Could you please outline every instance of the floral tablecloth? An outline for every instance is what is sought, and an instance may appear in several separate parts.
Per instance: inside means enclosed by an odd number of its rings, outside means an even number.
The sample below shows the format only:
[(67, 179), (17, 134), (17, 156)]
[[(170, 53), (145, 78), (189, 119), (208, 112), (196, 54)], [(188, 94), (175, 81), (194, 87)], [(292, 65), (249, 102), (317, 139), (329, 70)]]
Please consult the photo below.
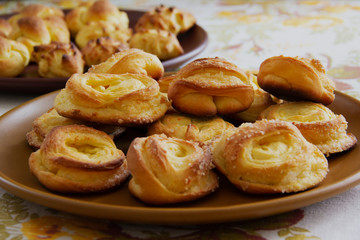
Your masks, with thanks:
[[(209, 45), (198, 57), (223, 57), (245, 69), (256, 70), (264, 59), (277, 55), (312, 57), (319, 59), (326, 68), (328, 76), (336, 82), (337, 89), (360, 100), (360, 27), (360, 1), (312, 1), (308, 0), (288, 1), (271, 0), (267, 1), (235, 0), (219, 0), (215, 1), (205, 0), (161, 1), (147, 0), (113, 0), (112, 2), (121, 8), (147, 10), (161, 4), (173, 6), (192, 12), (196, 16), (198, 23), (209, 33)], [(89, 239), (247, 239), (360, 239), (360, 185), (341, 194), (313, 205), (275, 216), (248, 221), (209, 225), (177, 226), (159, 226), (128, 224), (107, 220), (91, 219), (54, 210), (24, 200), (0, 188), (0, 239), (74, 239), (78, 240)], [(36, 2), (47, 4), (55, 4), (64, 8), (71, 8), (80, 1), (58, 0), (50, 2), (46, 1), (12, 1), (0, 2), (0, 13), (7, 13), (18, 10), (25, 5)], [(19, 104), (34, 97), (34, 95), (0, 93), (0, 115)]]

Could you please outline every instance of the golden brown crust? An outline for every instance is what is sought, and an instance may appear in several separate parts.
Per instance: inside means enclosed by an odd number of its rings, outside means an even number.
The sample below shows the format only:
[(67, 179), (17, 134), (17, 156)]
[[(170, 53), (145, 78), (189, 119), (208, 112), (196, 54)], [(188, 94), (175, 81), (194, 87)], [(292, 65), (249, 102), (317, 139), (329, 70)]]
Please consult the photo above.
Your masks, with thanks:
[(160, 60), (166, 60), (182, 55), (184, 51), (179, 41), (176, 36), (172, 33), (167, 31), (156, 29), (143, 29), (133, 35), (130, 40), (129, 44), (131, 48), (137, 48), (153, 54), (159, 57)]
[(174, 80), (176, 75), (175, 74), (171, 74), (166, 76), (161, 77), (158, 81), (158, 83), (160, 87), (160, 91), (163, 93), (167, 94), (170, 83)]
[(214, 191), (218, 186), (218, 180), (216, 174), (210, 170), (214, 167), (211, 162), (208, 150), (196, 143), (175, 138), (168, 138), (164, 135), (153, 135), (145, 138), (136, 138), (131, 144), (127, 153), (129, 168), (132, 174), (132, 178), (129, 183), (129, 189), (131, 193), (142, 201), (153, 204), (168, 204), (189, 201), (200, 198)]
[(310, 102), (288, 102), (271, 106), (262, 112), (259, 117), (261, 119), (276, 119), (291, 122), (299, 129), (304, 137), (310, 142), (314, 144), (327, 156), (336, 153), (348, 150), (356, 144), (357, 140), (353, 134), (347, 132), (348, 125), (346, 119), (341, 115), (334, 114), (329, 108), (321, 104)]
[(75, 73), (83, 73), (84, 69), (84, 61), (81, 53), (77, 47), (73, 43), (51, 42), (50, 44), (46, 44), (35, 46), (33, 51), (32, 56), (34, 60), (38, 65), (38, 72), (40, 76), (45, 77), (51, 78), (58, 77), (69, 77)]
[(85, 74), (73, 74), (67, 82), (65, 88), (56, 96), (54, 107), (60, 115), (71, 118), (87, 121), (125, 126), (132, 125), (141, 125), (151, 123), (162, 117), (168, 109), (169, 103), (165, 96), (160, 93), (158, 83), (153, 79), (143, 75), (126, 73), (126, 74), (87, 73)]
[(212, 153), (213, 161), (219, 171), (223, 173), (234, 185), (245, 192), (261, 194), (286, 193), (303, 191), (317, 185), (325, 178), (328, 171), (328, 163), (326, 158), (316, 146), (306, 141), (297, 128), (290, 123), (283, 121), (267, 120), (264, 120), (253, 123), (244, 123), (234, 131), (229, 131), (212, 141), (210, 145)]
[(260, 87), (277, 97), (289, 100), (298, 100), (319, 102), (326, 105), (330, 104), (335, 98), (334, 92), (335, 86), (334, 82), (326, 76), (325, 70), (320, 61), (314, 59), (286, 57), (281, 55), (282, 56), (277, 56), (266, 59), (260, 66), (258, 77), (258, 82)]
[(167, 114), (157, 121), (148, 127), (148, 135), (159, 134), (164, 134), (169, 137), (174, 137), (186, 140), (205, 142), (210, 141), (214, 137), (221, 134), (229, 129), (235, 127), (230, 123), (225, 121), (219, 117), (196, 117), (188, 115), (177, 113), (171, 113)]
[(81, 49), (81, 52), (84, 58), (86, 65), (90, 67), (93, 65), (96, 65), (101, 63), (104, 62), (115, 53), (129, 48), (128, 45), (121, 42), (110, 37), (101, 37), (99, 38), (90, 40), (86, 45), (86, 46)]
[(177, 35), (190, 29), (196, 22), (196, 20), (193, 15), (187, 12), (182, 11), (174, 7), (168, 7), (161, 5), (152, 10), (145, 13), (138, 21), (135, 27), (136, 32), (141, 31), (141, 29), (155, 29), (164, 30), (172, 33)]
[(12, 30), (12, 27), (10, 23), (5, 19), (4, 18), (0, 18), (0, 36), (7, 37), (9, 36)]
[(198, 59), (186, 65), (177, 72), (175, 78), (170, 85), (168, 91), (168, 97), (172, 102), (172, 106), (180, 112), (201, 116), (213, 116), (217, 114), (231, 114), (248, 109), (253, 101), (254, 95), (254, 91), (246, 74), (235, 65), (223, 59), (217, 58), (205, 58)]
[(70, 193), (73, 192), (94, 192), (107, 190), (120, 185), (128, 178), (129, 174), (126, 158), (123, 152), (117, 149), (113, 141), (107, 134), (89, 127), (78, 125), (68, 125), (54, 128), (46, 137), (40, 149), (30, 155), (29, 162), (30, 170), (44, 186), (53, 191)]
[(164, 73), (164, 68), (161, 62), (158, 57), (152, 54), (144, 52), (143, 50), (131, 48), (119, 52), (114, 54), (104, 62), (97, 65), (92, 66), (88, 71), (90, 73), (106, 73), (115, 74), (130, 73), (146, 75), (151, 77), (155, 79), (158, 79), (162, 77)]

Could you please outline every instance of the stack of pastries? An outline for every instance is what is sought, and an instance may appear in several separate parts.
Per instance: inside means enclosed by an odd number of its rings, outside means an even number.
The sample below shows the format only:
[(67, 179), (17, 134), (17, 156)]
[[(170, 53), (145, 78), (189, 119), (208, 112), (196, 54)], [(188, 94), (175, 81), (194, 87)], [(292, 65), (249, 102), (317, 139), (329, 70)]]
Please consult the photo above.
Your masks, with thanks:
[[(351, 149), (357, 142), (356, 136), (349, 132), (345, 117), (330, 110), (326, 105), (335, 100), (334, 83), (327, 77), (324, 69), (319, 61), (296, 57), (278, 56), (264, 60), (256, 74), (244, 70), (223, 58), (201, 58), (187, 64), (174, 74), (165, 76), (159, 57), (138, 49), (130, 48), (114, 55), (104, 62), (94, 66), (86, 73), (73, 74), (54, 100), (54, 108), (36, 119), (27, 136), (28, 143), (37, 149), (29, 158), (30, 170), (44, 186), (53, 191), (62, 192), (96, 192), (124, 186), (124, 182), (129, 179), (127, 186), (130, 193), (144, 203), (160, 205), (192, 201), (206, 196), (220, 188), (219, 176), (226, 177), (238, 190), (251, 194), (271, 194), (294, 193), (315, 187), (325, 179), (329, 169), (327, 157)], [(130, 129), (140, 129), (125, 148), (117, 147), (116, 143), (121, 143)]]
[(105, 61), (116, 53), (129, 48), (137, 48), (155, 55), (161, 60), (165, 60), (176, 57), (184, 53), (183, 49), (178, 40), (178, 34), (188, 31), (196, 22), (194, 17), (190, 14), (173, 7), (160, 6), (145, 13), (138, 21), (133, 30), (129, 26), (129, 18), (126, 12), (120, 10), (108, 0), (84, 1), (69, 11), (63, 11), (57, 7), (34, 4), (28, 5), (19, 12), (6, 19), (0, 19), (0, 43), (2, 47), (0, 53), (2, 64), (0, 76), (7, 77), (15, 77), (22, 74), (26, 75), (25, 68), (29, 63), (37, 64), (39, 76), (48, 78), (61, 77), (69, 77), (75, 73), (84, 73), (87, 68)]

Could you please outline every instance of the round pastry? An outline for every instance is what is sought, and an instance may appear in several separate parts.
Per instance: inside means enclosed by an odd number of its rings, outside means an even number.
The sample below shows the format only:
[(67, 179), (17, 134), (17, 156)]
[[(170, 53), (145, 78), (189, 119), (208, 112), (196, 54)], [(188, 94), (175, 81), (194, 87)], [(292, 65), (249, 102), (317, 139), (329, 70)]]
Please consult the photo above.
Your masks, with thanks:
[(311, 101), (321, 103), (325, 105), (329, 104), (334, 100), (335, 96), (334, 92), (335, 88), (335, 83), (326, 76), (325, 70), (320, 61), (313, 59), (294, 57), (276, 56), (267, 59), (261, 63), (258, 75), (258, 83), (261, 88), (277, 97), (288, 100), (294, 100)]
[(167, 114), (157, 121), (148, 127), (148, 135), (159, 134), (164, 134), (169, 137), (174, 137), (186, 140), (205, 142), (210, 141), (214, 137), (221, 134), (225, 131), (230, 128), (235, 128), (232, 124), (223, 120), (222, 118), (214, 116), (215, 117), (196, 117), (183, 114), (179, 113), (171, 113)]
[(175, 34), (167, 31), (156, 29), (142, 29), (133, 35), (130, 40), (129, 44), (131, 48), (137, 48), (153, 54), (159, 57), (160, 60), (165, 60), (173, 58), (183, 54), (184, 51), (177, 38)]
[(4, 18), (0, 18), (0, 36), (7, 37), (9, 36), (12, 30), (12, 27), (10, 23), (5, 19)]
[(127, 154), (128, 163), (132, 178), (129, 183), (129, 189), (132, 194), (144, 202), (154, 204), (165, 204), (176, 203), (194, 200), (202, 197), (214, 191), (218, 186), (218, 179), (215, 173), (210, 170), (213, 168), (210, 158), (208, 150), (202, 147), (197, 143), (175, 138), (168, 138), (164, 135), (154, 135), (147, 137), (134, 139), (129, 148)]
[(143, 50), (131, 48), (119, 52), (114, 54), (104, 62), (97, 65), (93, 65), (88, 71), (90, 73), (108, 73), (115, 74), (130, 73), (146, 75), (151, 77), (155, 79), (158, 79), (162, 77), (164, 73), (164, 68), (161, 62), (158, 57), (152, 54), (144, 52)]
[(285, 121), (263, 120), (252, 123), (245, 123), (241, 125), (236, 130), (226, 132), (218, 137), (214, 138), (210, 145), (213, 161), (219, 171), (225, 175), (236, 187), (245, 192), (260, 194), (289, 193), (303, 191), (317, 185), (326, 177), (328, 170), (328, 164), (327, 160), (320, 150), (314, 145), (308, 142), (294, 125)]
[(68, 193), (75, 193), (94, 192), (107, 190), (120, 185), (128, 178), (129, 174), (126, 158), (123, 152), (117, 148), (112, 139), (105, 133), (89, 127), (78, 125), (57, 126), (47, 135), (40, 149), (30, 155), (29, 162), (30, 170), (44, 186), (53, 191)]
[(58, 114), (54, 108), (52, 108), (34, 120), (32, 124), (32, 129), (26, 134), (26, 138), (29, 145), (35, 148), (40, 148), (40, 147), (46, 136), (52, 129), (58, 126), (72, 125), (76, 124), (81, 125), (85, 125), (102, 131), (108, 134), (112, 139), (117, 137), (127, 129), (118, 126), (110, 125), (96, 124), (68, 118), (62, 116)]
[(235, 65), (223, 59), (217, 58), (202, 58), (189, 63), (182, 68), (177, 72), (174, 80), (170, 83), (168, 91), (168, 97), (172, 102), (172, 106), (177, 110), (181, 112), (199, 116), (213, 116), (217, 114), (231, 114), (248, 109), (253, 101), (254, 97), (254, 91), (249, 79), (245, 72), (240, 69)]
[(5, 77), (14, 77), (20, 74), (29, 63), (30, 57), (29, 51), (26, 46), (19, 42), (14, 41), (1, 36), (0, 37), (0, 76)]
[(351, 133), (347, 133), (347, 129), (348, 127), (346, 119), (342, 115), (338, 115), (322, 104), (310, 102), (288, 102), (271, 106), (263, 111), (259, 116), (260, 119), (276, 119), (291, 122), (299, 129), (304, 137), (310, 142), (314, 144), (327, 156), (331, 154), (341, 152), (349, 149), (355, 145), (357, 141), (356, 137)]
[(134, 126), (146, 124), (156, 121), (164, 115), (170, 105), (166, 97), (160, 92), (158, 83), (153, 79), (144, 75), (127, 73), (123, 74), (85, 73), (87, 74), (73, 74), (66, 83), (66, 87), (56, 96), (54, 107), (60, 115), (67, 117), (86, 121), (125, 126)]
[(81, 53), (78, 49), (73, 43), (51, 42), (50, 44), (46, 44), (35, 46), (33, 51), (32, 56), (34, 60), (38, 65), (38, 72), (40, 76), (45, 77), (51, 78), (60, 77), (69, 77), (75, 73), (83, 73), (84, 69), (84, 61)]
[(129, 48), (128, 45), (121, 42), (110, 37), (101, 37), (99, 38), (90, 40), (86, 45), (86, 46), (81, 49), (81, 52), (85, 61), (86, 65), (90, 67), (93, 65), (96, 65), (101, 63), (104, 62), (115, 53)]
[(164, 30), (172, 33), (177, 35), (190, 29), (197, 22), (193, 15), (187, 12), (182, 11), (174, 7), (168, 7), (161, 5), (152, 10), (147, 12), (142, 16), (140, 18), (135, 26), (136, 33), (144, 29), (155, 29)]
[(26, 6), (20, 11), (16, 14), (12, 15), (9, 19), (9, 21), (13, 26), (20, 18), (24, 17), (35, 16), (39, 17), (43, 19), (52, 16), (56, 16), (62, 18), (64, 18), (64, 13), (60, 8), (53, 6), (49, 6), (41, 4), (31, 4)]
[(109, 23), (115, 23), (119, 28), (123, 29), (127, 29), (129, 25), (129, 19), (127, 13), (118, 9), (114, 4), (107, 0), (99, 0), (95, 1), (86, 1), (81, 3), (66, 14), (65, 19), (71, 34), (75, 37), (80, 30), (89, 22), (94, 22), (103, 21)]

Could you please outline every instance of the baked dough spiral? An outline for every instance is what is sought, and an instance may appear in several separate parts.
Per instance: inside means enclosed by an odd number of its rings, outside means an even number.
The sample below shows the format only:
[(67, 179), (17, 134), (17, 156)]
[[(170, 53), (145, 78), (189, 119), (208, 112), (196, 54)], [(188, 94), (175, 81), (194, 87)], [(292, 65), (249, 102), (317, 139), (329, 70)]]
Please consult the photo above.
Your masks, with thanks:
[(258, 75), (258, 83), (261, 88), (277, 97), (288, 100), (312, 101), (328, 105), (334, 100), (335, 96), (334, 92), (335, 88), (335, 83), (326, 76), (326, 73), (324, 68), (320, 61), (313, 59), (295, 57), (286, 57), (281, 55), (269, 58), (261, 63)]
[(118, 186), (128, 178), (129, 174), (126, 158), (124, 154), (121, 150), (117, 149), (112, 139), (105, 133), (86, 126), (76, 125), (68, 125), (54, 128), (46, 137), (40, 149), (30, 155), (29, 162), (30, 170), (44, 186), (51, 190), (59, 192), (72, 193), (95, 192), (109, 189)]
[(223, 173), (237, 188), (246, 192), (260, 194), (286, 193), (302, 191), (317, 185), (324, 179), (328, 171), (328, 163), (326, 158), (316, 146), (310, 143), (303, 137), (298, 129), (290, 123), (283, 121), (267, 120), (264, 120), (253, 123), (244, 123), (234, 131), (229, 131), (219, 137), (215, 138), (210, 145), (212, 153), (213, 161), (219, 171)]
[(127, 73), (122, 74), (86, 73), (84, 74), (73, 74), (66, 83), (66, 87), (55, 97), (54, 107), (60, 115), (71, 118), (86, 121), (125, 126), (134, 126), (146, 124), (153, 122), (162, 117), (167, 110), (170, 104), (165, 96), (160, 92), (158, 83), (153, 79), (147, 76)]
[(218, 179), (215, 173), (210, 170), (213, 168), (210, 158), (208, 150), (202, 147), (197, 143), (175, 138), (168, 138), (164, 135), (153, 135), (148, 137), (134, 139), (129, 148), (127, 154), (128, 163), (132, 178), (129, 183), (129, 189), (131, 193), (142, 201), (153, 204), (167, 204), (188, 201), (200, 198), (214, 191), (218, 186)]
[(104, 62), (97, 65), (93, 65), (88, 71), (90, 73), (108, 73), (115, 74), (130, 73), (141, 74), (149, 76), (155, 79), (158, 79), (162, 77), (164, 73), (164, 68), (161, 62), (158, 57), (152, 54), (143, 51), (143, 50), (132, 48), (118, 52), (114, 54)]
[(235, 65), (221, 58), (202, 58), (189, 63), (182, 68), (177, 72), (174, 80), (170, 83), (168, 91), (168, 97), (172, 102), (172, 106), (177, 110), (181, 112), (199, 116), (213, 116), (217, 114), (231, 114), (248, 109), (253, 101), (254, 97), (254, 91), (249, 79), (245, 72), (240, 69)]
[(291, 122), (299, 129), (304, 137), (310, 142), (314, 144), (327, 156), (331, 154), (344, 151), (349, 149), (355, 145), (357, 141), (356, 137), (351, 133), (347, 133), (348, 124), (344, 116), (336, 114), (324, 105), (318, 103), (308, 102), (287, 102), (271, 106), (263, 111), (258, 118), (263, 119), (276, 119)]
[(148, 135), (159, 134), (164, 134), (169, 137), (174, 137), (186, 140), (205, 142), (210, 141), (214, 137), (221, 134), (228, 129), (234, 127), (231, 123), (227, 122), (221, 118), (216, 116), (212, 117), (196, 117), (179, 113), (169, 113), (164, 116), (160, 119), (152, 124), (148, 128)]

